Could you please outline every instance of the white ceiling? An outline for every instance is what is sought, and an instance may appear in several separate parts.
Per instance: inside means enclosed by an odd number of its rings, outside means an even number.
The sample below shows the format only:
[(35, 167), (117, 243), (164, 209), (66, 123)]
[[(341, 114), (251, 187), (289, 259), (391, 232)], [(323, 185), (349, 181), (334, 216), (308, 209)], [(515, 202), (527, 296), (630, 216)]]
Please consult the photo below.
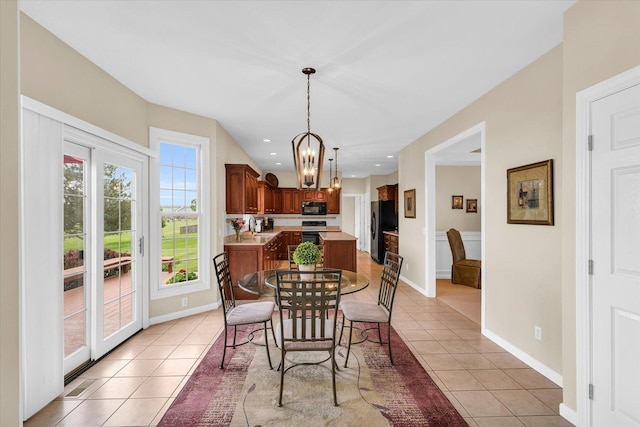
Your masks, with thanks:
[(318, 69), (311, 79), (311, 131), (322, 136), (330, 158), (334, 147), (339, 147), (339, 167), (344, 177), (365, 177), (371, 174), (385, 175), (397, 170), (397, 152), (561, 42), (563, 13), (575, 0), (417, 1), (84, 1), (21, 0), (21, 10), (149, 102), (216, 119), (264, 170), (293, 170), (291, 138), (306, 130), (306, 77), (300, 70), (308, 66)]

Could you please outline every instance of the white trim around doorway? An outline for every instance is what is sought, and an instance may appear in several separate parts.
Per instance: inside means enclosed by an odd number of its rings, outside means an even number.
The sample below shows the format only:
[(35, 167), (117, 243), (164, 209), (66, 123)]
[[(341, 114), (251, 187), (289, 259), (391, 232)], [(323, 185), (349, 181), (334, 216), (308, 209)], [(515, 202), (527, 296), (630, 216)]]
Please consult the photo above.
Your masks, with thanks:
[(591, 238), (590, 225), (591, 220), (590, 211), (591, 202), (590, 197), (590, 169), (589, 152), (587, 147), (588, 137), (591, 132), (591, 104), (600, 99), (640, 83), (640, 65), (577, 93), (576, 100), (576, 195), (575, 203), (576, 211), (575, 221), (576, 225), (575, 233), (576, 278), (575, 286), (576, 292), (576, 386), (577, 414), (563, 404), (560, 405), (560, 414), (576, 425), (585, 426), (591, 426), (591, 406), (589, 398), (588, 388), (591, 381), (591, 342), (590, 277), (588, 271), (588, 264), (590, 257), (590, 242)]

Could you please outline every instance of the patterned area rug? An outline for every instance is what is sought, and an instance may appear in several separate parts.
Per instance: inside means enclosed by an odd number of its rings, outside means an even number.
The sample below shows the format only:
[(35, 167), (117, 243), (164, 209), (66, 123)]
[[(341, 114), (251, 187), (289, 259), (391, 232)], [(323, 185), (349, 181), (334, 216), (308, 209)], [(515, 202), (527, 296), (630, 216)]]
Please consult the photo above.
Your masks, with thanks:
[[(340, 369), (336, 374), (338, 406), (333, 406), (330, 361), (317, 365), (302, 365), (286, 372), (284, 382), (283, 407), (277, 406), (280, 383), (280, 371), (269, 369), (264, 347), (250, 344), (227, 350), (225, 370), (218, 369), (222, 350), (223, 336), (219, 337), (161, 420), (159, 426), (389, 426), (467, 426), (467, 424), (425, 371), (396, 332), (392, 330), (394, 365), (390, 363), (386, 347), (370, 342), (352, 345), (348, 368), (343, 367), (347, 347), (339, 347), (336, 357)], [(275, 367), (280, 359), (280, 352), (270, 340), (271, 357)], [(301, 357), (314, 358), (321, 354), (294, 353), (295, 362)]]

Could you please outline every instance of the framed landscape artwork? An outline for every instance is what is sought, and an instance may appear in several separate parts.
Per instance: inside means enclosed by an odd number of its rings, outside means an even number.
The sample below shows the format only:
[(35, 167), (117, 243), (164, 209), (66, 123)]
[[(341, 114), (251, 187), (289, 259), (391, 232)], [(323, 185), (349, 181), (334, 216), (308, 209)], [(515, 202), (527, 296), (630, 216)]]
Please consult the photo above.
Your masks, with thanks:
[(404, 191), (404, 218), (416, 218), (416, 212), (415, 189), (413, 189)]
[(507, 169), (507, 223), (512, 224), (553, 225), (554, 221), (553, 190), (553, 159), (514, 168)]

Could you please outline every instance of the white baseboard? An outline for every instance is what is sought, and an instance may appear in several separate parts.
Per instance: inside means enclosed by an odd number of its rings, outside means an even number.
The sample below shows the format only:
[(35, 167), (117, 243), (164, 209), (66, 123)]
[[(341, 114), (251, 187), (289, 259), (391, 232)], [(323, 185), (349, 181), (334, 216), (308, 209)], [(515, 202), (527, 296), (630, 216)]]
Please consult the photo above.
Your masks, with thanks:
[(563, 382), (562, 375), (532, 357), (518, 348), (514, 346), (497, 335), (485, 328), (482, 333), (490, 339), (513, 355), (556, 384), (561, 387)]
[(149, 319), (149, 325), (152, 325), (172, 320), (178, 319), (192, 315), (202, 313), (216, 309), (221, 306), (218, 302), (213, 304), (209, 304), (175, 312), (159, 316), (154, 317)]
[(451, 268), (444, 270), (436, 270), (436, 279), (451, 279)]
[(563, 403), (562, 402), (559, 406), (559, 414), (566, 420), (571, 423), (575, 426), (577, 425), (578, 419), (577, 412), (569, 408)]
[(401, 274), (400, 276), (400, 280), (401, 280), (410, 286), (424, 296), (427, 297), (426, 290), (427, 289), (421, 288), (411, 281), (409, 280)]

